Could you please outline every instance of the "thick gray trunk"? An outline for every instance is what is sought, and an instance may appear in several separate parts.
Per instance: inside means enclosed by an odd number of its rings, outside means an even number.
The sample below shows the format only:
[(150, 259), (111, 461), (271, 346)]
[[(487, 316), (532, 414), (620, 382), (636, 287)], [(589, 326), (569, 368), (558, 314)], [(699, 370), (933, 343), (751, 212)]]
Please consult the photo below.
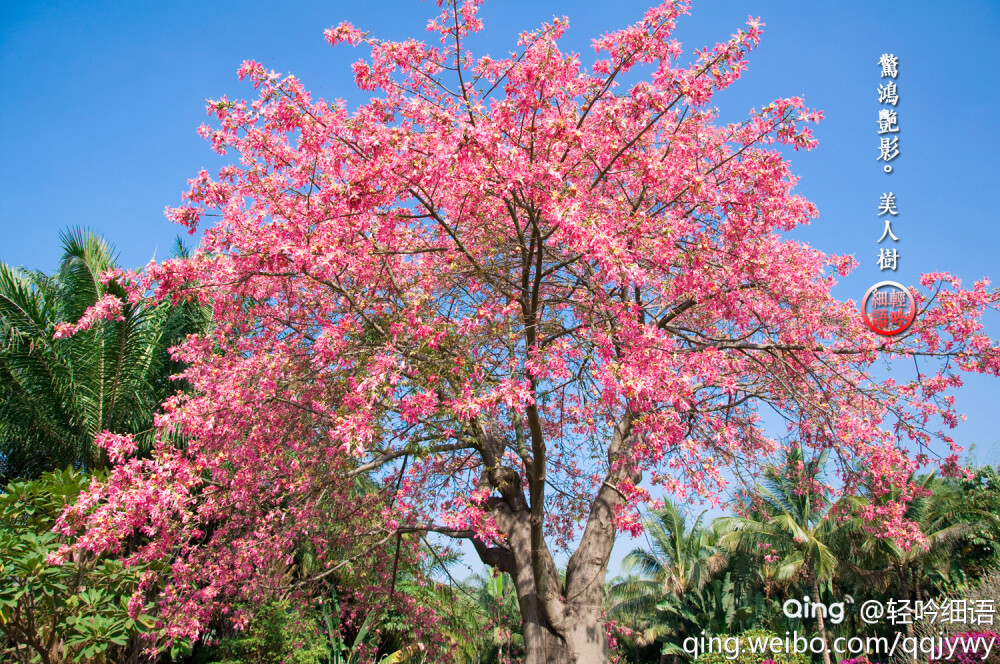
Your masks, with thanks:
[(512, 574), (517, 592), (525, 644), (525, 664), (608, 664), (610, 660), (602, 609), (607, 565), (616, 535), (612, 513), (626, 501), (616, 486), (627, 478), (637, 485), (642, 476), (630, 472), (619, 460), (622, 452), (632, 441), (632, 414), (627, 412), (615, 428), (608, 450), (608, 475), (593, 500), (579, 546), (568, 561), (564, 583), (543, 537), (544, 445), (540, 444), (540, 426), (533, 427), (533, 457), (525, 462), (529, 483), (531, 501), (525, 500), (519, 473), (499, 463), (502, 456), (493, 436), (487, 430), (481, 433), (483, 461), (487, 469), (480, 480), (483, 485), (500, 493), (485, 502), (506, 540), (496, 547), (474, 539), (477, 551), (484, 562)]
[(555, 631), (532, 607), (533, 601), (521, 601), (525, 649), (525, 664), (605, 664), (610, 661), (606, 637), (605, 627), (600, 611), (588, 611), (581, 615), (569, 609), (565, 614), (567, 623), (561, 631)]
[[(514, 580), (517, 591), (525, 643), (525, 664), (606, 664), (609, 660), (602, 610), (604, 577), (603, 570), (590, 586), (575, 594), (569, 591), (571, 575), (567, 574), (567, 585), (563, 584), (555, 565), (548, 562), (544, 566), (545, 584), (537, 584), (526, 528), (514, 527), (509, 540), (514, 558)], [(556, 596), (546, 601), (538, 591), (538, 585), (543, 585)]]
[(571, 624), (565, 635), (568, 643), (569, 657), (568, 661), (574, 664), (604, 663), (609, 662), (609, 651), (607, 645), (605, 625), (601, 616), (600, 607), (595, 611), (591, 610), (576, 616), (570, 611)]
[(535, 615), (525, 616), (525, 601), (521, 601), (522, 619), (522, 625), (525, 647), (525, 664), (569, 664), (567, 643), (547, 625), (535, 610)]
[[(607, 565), (616, 534), (611, 516), (613, 507), (620, 496), (609, 484), (599, 491), (579, 546), (568, 562), (564, 584), (547, 549), (539, 551), (529, 539), (526, 525), (513, 525), (508, 540), (514, 563), (516, 587), (522, 612), (527, 664), (607, 664), (610, 660), (602, 609)], [(543, 559), (544, 565), (532, 564), (540, 555)]]

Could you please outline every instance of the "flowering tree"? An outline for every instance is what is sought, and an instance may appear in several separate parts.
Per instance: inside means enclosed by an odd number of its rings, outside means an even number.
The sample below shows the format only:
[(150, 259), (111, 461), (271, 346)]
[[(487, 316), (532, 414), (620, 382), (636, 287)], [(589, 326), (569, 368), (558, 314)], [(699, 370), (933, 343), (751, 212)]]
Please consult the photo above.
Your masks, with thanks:
[[(378, 41), (346, 23), (326, 31), (331, 44), (369, 45), (371, 57), (353, 66), (358, 86), (374, 96), (355, 110), (311, 97), (299, 82), (247, 61), (239, 71), (260, 93), (255, 101), (211, 101), (216, 126), (201, 129), (218, 153), (239, 155), (238, 163), (192, 180), (185, 205), (167, 214), (192, 230), (214, 216), (194, 257), (157, 264), (132, 280), (134, 298), (155, 285), (156, 298), (193, 298), (212, 307), (216, 328), (175, 349), (195, 393), (168, 401), (158, 426), (181, 429), (189, 441), (183, 450), (163, 442), (150, 460), (129, 459), (131, 440), (109, 435), (100, 440), (122, 464), (63, 518), (64, 529), (87, 525), (79, 546), (113, 550), (131, 536), (135, 560), (170, 556), (175, 574), (160, 599), (170, 636), (198, 634), (223, 599), (282, 583), (304, 541), (326, 571), (407, 533), (435, 532), (471, 541), (484, 562), (511, 574), (517, 588), (528, 662), (607, 662), (607, 645), (601, 609), (607, 561), (618, 531), (639, 531), (638, 509), (660, 493), (718, 501), (729, 483), (782, 452), (786, 444), (766, 434), (759, 412), (767, 407), (788, 422), (788, 444), (832, 454), (845, 491), (867, 481), (876, 489), (864, 515), (877, 533), (911, 544), (920, 536), (903, 518), (912, 470), (927, 459), (907, 456), (908, 441), (931, 445), (938, 417), (955, 422), (947, 389), (961, 384), (952, 369), (999, 372), (1000, 355), (977, 321), (999, 298), (983, 281), (968, 291), (947, 275), (928, 275), (917, 322), (908, 333), (887, 340), (866, 330), (854, 303), (834, 300), (829, 290), (855, 264), (781, 237), (816, 214), (801, 196), (778, 147), (813, 148), (808, 124), (821, 118), (796, 98), (774, 100), (739, 124), (717, 125), (707, 102), (739, 77), (761, 33), (759, 20), (685, 65), (671, 31), (687, 3), (667, 0), (634, 25), (594, 40), (597, 60), (588, 67), (558, 47), (568, 23), (562, 18), (520, 37), (518, 52), (506, 58), (473, 57), (465, 44), (481, 28), (475, 0), (452, 0), (428, 26), (441, 44)], [(881, 357), (921, 357), (921, 381), (875, 381), (869, 369)], [(352, 480), (369, 473), (382, 489), (359, 503)], [(563, 580), (552, 554), (570, 553)], [(947, 467), (958, 450), (941, 434)]]

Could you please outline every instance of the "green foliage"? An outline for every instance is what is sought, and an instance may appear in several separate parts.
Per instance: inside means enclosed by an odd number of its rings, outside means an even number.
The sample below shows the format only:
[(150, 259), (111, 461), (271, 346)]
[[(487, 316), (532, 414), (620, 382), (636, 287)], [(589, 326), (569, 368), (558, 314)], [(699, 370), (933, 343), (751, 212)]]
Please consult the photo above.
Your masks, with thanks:
[[(7, 655), (13, 661), (50, 663), (59, 661), (92, 662), (109, 662), (109, 655), (125, 648), (130, 639), (147, 631), (153, 626), (153, 618), (143, 612), (133, 617), (128, 612), (129, 599), (136, 593), (143, 568), (127, 568), (112, 558), (73, 553), (60, 565), (49, 559), (71, 540), (50, 531), (64, 506), (74, 501), (90, 478), (72, 468), (46, 474), (37, 480), (10, 483), (0, 495), (0, 630), (8, 640)], [(147, 607), (140, 601), (138, 608), (144, 611)]]
[(513, 581), (508, 573), (494, 573), (486, 576), (473, 575), (463, 583), (463, 587), (458, 590), (460, 600), (467, 608), (465, 615), (466, 623), (461, 631), (456, 632), (451, 638), (461, 645), (464, 636), (466, 649), (473, 651), (466, 661), (482, 664), (495, 664), (520, 657), (524, 651), (524, 639), (521, 630), (521, 616)]
[[(738, 631), (741, 626), (746, 626), (779, 609), (774, 602), (769, 602), (758, 593), (754, 598), (754, 602), (744, 603), (742, 595), (734, 582), (732, 572), (727, 572), (723, 575), (715, 578), (696, 591), (679, 596), (674, 594), (666, 595), (663, 601), (656, 605), (656, 609), (663, 614), (663, 619), (671, 621), (680, 627), (676, 631), (684, 635), (697, 634), (704, 630), (713, 634), (732, 634)], [(764, 606), (765, 602), (769, 604), (766, 611)]]
[(221, 641), (214, 650), (213, 657), (204, 661), (230, 664), (325, 664), (330, 660), (325, 636), (320, 633), (315, 616), (306, 614), (286, 601), (271, 601), (254, 608), (254, 616), (245, 630)]
[[(456, 552), (438, 549), (423, 538), (424, 561), (405, 571), (401, 568), (395, 588), (422, 609), (434, 615), (433, 639), (453, 664), (496, 664), (520, 661), (524, 651), (521, 616), (513, 580), (509, 574), (494, 571), (485, 575), (473, 574), (459, 582), (453, 578), (450, 569), (460, 558)], [(409, 618), (389, 610), (377, 619), (382, 636), (380, 652), (397, 651), (390, 657), (400, 657), (399, 662), (424, 661), (421, 646), (412, 639), (414, 631)], [(443, 576), (448, 581), (436, 581)], [(428, 619), (424, 624), (432, 625)]]
[[(939, 621), (919, 621), (915, 631), (919, 637), (954, 637), (960, 634), (985, 630), (997, 631), (997, 625), (980, 624), (980, 618), (985, 618), (984, 612), (972, 610), (964, 613), (956, 612), (954, 619), (947, 622)], [(964, 601), (968, 607), (1000, 606), (1000, 568), (995, 570), (969, 587), (965, 588), (951, 596), (954, 600)], [(994, 653), (1000, 655), (1000, 641), (994, 649)]]
[[(760, 629), (743, 631), (738, 637), (739, 649), (731, 648), (727, 651), (706, 653), (701, 655), (694, 661), (698, 664), (759, 664), (765, 660), (771, 659), (777, 664), (809, 664), (809, 654), (790, 654), (784, 652), (784, 646), (773, 651), (770, 647), (771, 640), (777, 637), (775, 633)], [(730, 645), (735, 645), (736, 641), (732, 641)]]
[(689, 527), (676, 506), (655, 515), (647, 525), (650, 550), (636, 549), (623, 561), (628, 577), (610, 582), (608, 589), (608, 614), (617, 626), (620, 657), (628, 662), (680, 662), (690, 658), (680, 646), (687, 636), (701, 637), (701, 630), (724, 638), (750, 628), (806, 634), (814, 629), (832, 636), (853, 636), (859, 633), (895, 638), (892, 625), (863, 625), (856, 612), (847, 611), (843, 623), (827, 621), (822, 631), (815, 619), (790, 619), (780, 612), (785, 599), (818, 595), (822, 602), (843, 601), (848, 594), (857, 606), (870, 599), (940, 600), (944, 596), (990, 600), (996, 598), (1000, 568), (1000, 476), (994, 468), (972, 468), (968, 477), (944, 479), (931, 475), (914, 478), (926, 493), (910, 503), (906, 516), (924, 533), (928, 546), (903, 549), (892, 542), (875, 536), (854, 510), (867, 502), (865, 494), (847, 497), (835, 505), (845, 510), (839, 515), (830, 502), (800, 488), (805, 480), (821, 477), (824, 458), (806, 460), (793, 454), (784, 464), (766, 469), (755, 492), (746, 496), (744, 516), (718, 518), (704, 526), (700, 518)]
[(377, 653), (386, 649), (387, 635), (406, 628), (396, 622), (392, 613), (372, 606), (356, 630), (348, 630), (339, 620), (340, 611), (335, 592), (331, 590), (331, 596), (315, 605), (296, 604), (287, 599), (276, 599), (255, 605), (239, 605), (237, 609), (248, 613), (253, 617), (243, 630), (231, 630), (212, 647), (202, 649), (191, 659), (192, 664), (359, 664), (372, 662), (376, 664), (417, 664), (423, 662), (423, 646), (417, 643), (395, 649), (385, 656), (377, 657)]
[(743, 517), (727, 517), (720, 522), (727, 531), (720, 543), (729, 550), (752, 555), (764, 550), (775, 558), (774, 565), (764, 564), (761, 571), (779, 584), (802, 584), (802, 590), (809, 593), (809, 582), (826, 582), (832, 578), (839, 562), (830, 545), (835, 532), (841, 524), (834, 516), (834, 509), (848, 505), (834, 505), (812, 490), (805, 490), (805, 485), (822, 480), (829, 451), (814, 459), (805, 460), (800, 448), (788, 454), (782, 466), (773, 466), (765, 469), (764, 478), (748, 505), (750, 515)]
[(679, 641), (689, 634), (697, 634), (714, 616), (723, 622), (733, 619), (733, 598), (724, 596), (724, 590), (714, 587), (725, 583), (724, 579), (713, 579), (713, 575), (726, 566), (726, 555), (718, 549), (714, 531), (704, 527), (700, 515), (689, 528), (681, 507), (668, 504), (643, 522), (652, 550), (637, 548), (626, 555), (623, 565), (629, 576), (612, 583), (608, 592), (608, 616), (636, 634), (632, 638), (634, 646), (642, 647), (657, 641)]
[(954, 586), (958, 587), (972, 583), (1000, 567), (1000, 499), (1000, 471), (993, 467), (972, 468), (972, 477), (949, 481), (955, 485), (957, 496), (969, 518), (970, 528), (956, 544), (951, 553), (947, 580)]
[[(134, 435), (142, 448), (152, 443), (153, 416), (160, 403), (180, 387), (168, 379), (181, 368), (170, 359), (167, 350), (190, 333), (208, 326), (207, 310), (192, 303), (150, 305), (130, 303), (124, 287), (116, 279), (103, 284), (101, 275), (117, 267), (114, 249), (95, 234), (74, 229), (62, 234), (63, 258), (55, 276), (0, 264), (0, 480), (5, 482), (18, 477), (38, 477), (42, 472), (71, 465), (80, 469), (100, 469), (107, 463), (102, 451), (93, 445), (95, 435), (105, 430)], [(66, 338), (55, 338), (58, 323), (77, 323), (89, 307), (108, 294), (123, 300), (122, 320), (100, 320), (89, 329)]]

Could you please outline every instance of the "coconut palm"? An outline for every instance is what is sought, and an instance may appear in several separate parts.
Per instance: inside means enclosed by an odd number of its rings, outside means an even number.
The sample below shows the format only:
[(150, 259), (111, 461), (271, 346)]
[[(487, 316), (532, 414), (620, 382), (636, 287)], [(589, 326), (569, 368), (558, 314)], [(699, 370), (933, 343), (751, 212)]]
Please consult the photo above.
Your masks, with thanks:
[(514, 582), (508, 573), (495, 573), (488, 576), (473, 574), (466, 580), (476, 612), (480, 616), (479, 637), (475, 640), (478, 652), (476, 661), (485, 663), (510, 661), (516, 655), (523, 654), (524, 643), (520, 621), (521, 616)]
[(917, 484), (923, 489), (922, 494), (909, 503), (906, 517), (918, 526), (924, 538), (924, 546), (913, 546), (906, 549), (898, 548), (895, 556), (900, 582), (900, 597), (913, 599), (918, 602), (925, 599), (927, 581), (942, 585), (948, 580), (954, 551), (963, 538), (974, 533), (978, 528), (998, 525), (997, 516), (972, 502), (956, 483), (943, 480), (933, 473), (917, 480)]
[[(150, 445), (153, 435), (153, 415), (160, 403), (179, 388), (168, 377), (180, 369), (166, 351), (189, 333), (207, 326), (206, 311), (194, 304), (169, 305), (129, 302), (124, 287), (116, 280), (102, 281), (102, 275), (117, 267), (116, 254), (107, 242), (93, 233), (74, 228), (60, 235), (64, 253), (57, 274), (51, 275), (0, 264), (0, 480), (5, 482), (16, 477), (36, 477), (48, 470), (70, 466), (83, 470), (98, 469), (107, 463), (103, 452), (93, 444), (95, 435), (103, 431), (132, 434), (141, 445)], [(56, 333), (58, 323), (77, 323), (87, 309), (109, 294), (124, 301), (119, 320), (101, 320), (86, 330), (62, 339)]]
[[(827, 451), (812, 459), (805, 460), (801, 447), (789, 451), (782, 465), (769, 467), (764, 471), (763, 480), (748, 503), (748, 516), (721, 518), (722, 526), (729, 531), (719, 540), (724, 548), (750, 555), (759, 554), (766, 560), (763, 569), (769, 570), (775, 581), (796, 585), (814, 601), (820, 601), (820, 586), (832, 580), (838, 566), (838, 560), (831, 545), (841, 524), (834, 517), (836, 509), (845, 505), (831, 503), (818, 488), (828, 457)], [(818, 635), (826, 641), (826, 627), (822, 612), (816, 615)], [(830, 664), (828, 651), (824, 651), (824, 664)], [(850, 497), (841, 500), (847, 502), (856, 502)]]
[[(717, 573), (726, 566), (726, 557), (716, 546), (714, 531), (702, 526), (704, 514), (699, 515), (689, 527), (684, 513), (678, 506), (668, 503), (663, 509), (655, 511), (644, 523), (650, 549), (636, 548), (623, 558), (623, 569), (627, 576), (611, 583), (608, 592), (608, 615), (635, 632), (635, 646), (642, 647), (669, 636), (680, 637), (688, 626), (697, 627), (702, 614), (714, 612), (713, 608), (706, 608), (717, 593), (702, 594)], [(693, 598), (707, 601), (690, 603)]]
[[(908, 504), (905, 518), (918, 526), (924, 543), (908, 547), (902, 547), (890, 542), (889, 563), (898, 584), (897, 595), (900, 599), (920, 603), (927, 599), (928, 585), (940, 587), (948, 585), (955, 549), (965, 537), (975, 532), (978, 526), (997, 523), (997, 516), (975, 505), (954, 482), (943, 480), (933, 473), (911, 480), (920, 488), (919, 495)], [(915, 635), (914, 624), (906, 623), (906, 633), (910, 638)]]
[(979, 579), (1000, 567), (1000, 503), (1000, 469), (991, 466), (973, 467), (968, 468), (970, 474), (965, 477), (948, 480), (962, 496), (964, 506), (972, 511), (973, 530), (962, 537), (952, 553), (950, 569), (945, 580), (947, 590), (954, 591), (967, 585), (976, 583)]

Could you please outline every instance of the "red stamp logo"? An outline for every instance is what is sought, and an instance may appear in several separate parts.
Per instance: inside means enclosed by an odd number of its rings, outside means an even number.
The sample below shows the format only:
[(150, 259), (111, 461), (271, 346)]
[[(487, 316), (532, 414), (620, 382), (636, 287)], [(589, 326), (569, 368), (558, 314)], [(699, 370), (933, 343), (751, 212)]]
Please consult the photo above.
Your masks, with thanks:
[(885, 281), (873, 285), (866, 293), (862, 303), (862, 314), (866, 326), (873, 331), (881, 335), (890, 336), (902, 333), (912, 324), (916, 314), (916, 306), (912, 294), (908, 288), (896, 282)]

